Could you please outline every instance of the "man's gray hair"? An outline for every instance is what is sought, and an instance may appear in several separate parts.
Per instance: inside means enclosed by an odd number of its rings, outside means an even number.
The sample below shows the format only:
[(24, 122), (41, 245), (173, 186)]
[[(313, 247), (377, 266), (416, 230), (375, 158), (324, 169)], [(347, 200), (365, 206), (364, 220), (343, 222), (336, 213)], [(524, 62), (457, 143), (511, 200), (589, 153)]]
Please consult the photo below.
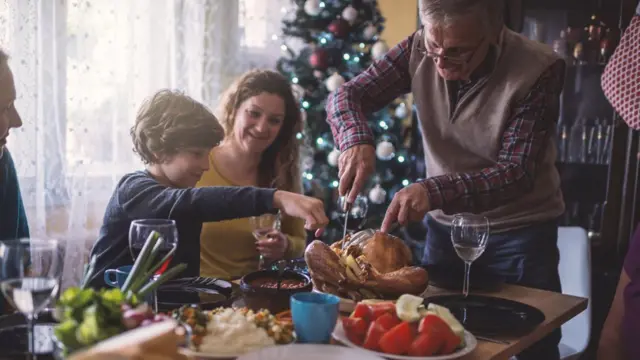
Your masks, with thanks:
[(419, 0), (419, 13), (421, 21), (426, 21), (445, 24), (447, 25), (453, 22), (458, 17), (469, 14), (476, 14), (485, 25), (488, 31), (493, 34), (497, 33), (502, 27), (504, 23), (503, 15), (504, 7), (504, 0)]

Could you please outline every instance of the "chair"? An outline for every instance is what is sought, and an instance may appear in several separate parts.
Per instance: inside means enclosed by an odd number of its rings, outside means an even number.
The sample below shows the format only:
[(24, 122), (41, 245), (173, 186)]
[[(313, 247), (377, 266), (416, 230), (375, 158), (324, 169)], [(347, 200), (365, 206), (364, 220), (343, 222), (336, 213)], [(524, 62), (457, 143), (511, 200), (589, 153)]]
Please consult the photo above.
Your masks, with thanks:
[(588, 308), (562, 326), (562, 337), (559, 347), (561, 360), (578, 359), (587, 348), (591, 333), (591, 255), (589, 239), (586, 230), (580, 227), (558, 227), (558, 247), (560, 256), (559, 267), (559, 272), (563, 295), (564, 294), (582, 297), (589, 299)]

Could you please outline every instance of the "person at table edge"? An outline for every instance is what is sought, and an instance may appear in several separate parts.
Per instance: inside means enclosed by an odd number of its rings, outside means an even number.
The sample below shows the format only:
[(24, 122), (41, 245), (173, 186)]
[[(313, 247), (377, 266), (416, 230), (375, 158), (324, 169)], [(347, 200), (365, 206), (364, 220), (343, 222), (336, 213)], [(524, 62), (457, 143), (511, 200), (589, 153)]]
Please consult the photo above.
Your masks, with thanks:
[[(12, 128), (18, 128), (22, 126), (22, 120), (15, 106), (16, 92), (13, 74), (8, 63), (9, 55), (0, 48), (0, 241), (29, 238), (29, 228), (20, 190), (17, 173), (13, 159), (6, 146), (7, 139)], [(0, 315), (11, 312), (11, 309), (4, 296), (0, 296)]]
[[(427, 173), (426, 179), (405, 187), (394, 196), (383, 221), (382, 231), (387, 231), (394, 222), (421, 221), (428, 212), (426, 221), (428, 232), (423, 263), (451, 267), (462, 265), (451, 244), (449, 226), (453, 214), (463, 212), (484, 214), (490, 221), (491, 232), (486, 251), (472, 266), (510, 283), (559, 292), (560, 282), (558, 272), (557, 219), (565, 209), (556, 166), (555, 125), (559, 110), (559, 98), (564, 82), (565, 63), (546, 45), (533, 41), (504, 27), (502, 11), (505, 2), (497, 0), (419, 0), (419, 14), (423, 27), (395, 46), (363, 72), (329, 95), (326, 107), (328, 119), (335, 141), (341, 152), (339, 160), (339, 192), (353, 202), (375, 167), (374, 139), (365, 114), (381, 109), (398, 96), (412, 92), (422, 133)], [(559, 328), (550, 335), (519, 355), (519, 359), (558, 359)]]

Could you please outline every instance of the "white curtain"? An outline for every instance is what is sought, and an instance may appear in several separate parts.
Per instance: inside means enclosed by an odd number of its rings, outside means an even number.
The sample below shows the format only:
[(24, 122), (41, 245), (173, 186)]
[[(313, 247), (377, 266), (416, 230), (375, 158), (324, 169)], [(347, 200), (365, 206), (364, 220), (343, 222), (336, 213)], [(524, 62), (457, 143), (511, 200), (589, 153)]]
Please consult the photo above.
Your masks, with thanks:
[(129, 131), (141, 100), (162, 88), (180, 89), (211, 107), (215, 106), (221, 91), (240, 73), (254, 67), (272, 68), (280, 54), (279, 43), (272, 38), (279, 31), (284, 8), (290, 7), (290, 0), (0, 0), (0, 46), (9, 53), (18, 95), (16, 105), (24, 121), (23, 128), (12, 131), (8, 146), (16, 163), (32, 237), (58, 238), (66, 244), (63, 287), (78, 283), (88, 253), (97, 236), (106, 204), (118, 180), (124, 174), (142, 167), (132, 152)]

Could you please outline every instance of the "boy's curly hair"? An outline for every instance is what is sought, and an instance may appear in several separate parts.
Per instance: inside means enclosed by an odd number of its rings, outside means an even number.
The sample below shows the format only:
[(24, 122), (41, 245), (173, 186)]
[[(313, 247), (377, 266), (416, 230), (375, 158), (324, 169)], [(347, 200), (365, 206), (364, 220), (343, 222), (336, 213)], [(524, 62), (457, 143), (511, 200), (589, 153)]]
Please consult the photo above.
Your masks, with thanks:
[(220, 143), (224, 136), (224, 131), (211, 111), (202, 104), (179, 91), (167, 90), (161, 90), (143, 102), (138, 112), (135, 123), (130, 132), (135, 150), (145, 164), (154, 164), (161, 163), (166, 156), (174, 155), (181, 150), (188, 148), (212, 148)]

